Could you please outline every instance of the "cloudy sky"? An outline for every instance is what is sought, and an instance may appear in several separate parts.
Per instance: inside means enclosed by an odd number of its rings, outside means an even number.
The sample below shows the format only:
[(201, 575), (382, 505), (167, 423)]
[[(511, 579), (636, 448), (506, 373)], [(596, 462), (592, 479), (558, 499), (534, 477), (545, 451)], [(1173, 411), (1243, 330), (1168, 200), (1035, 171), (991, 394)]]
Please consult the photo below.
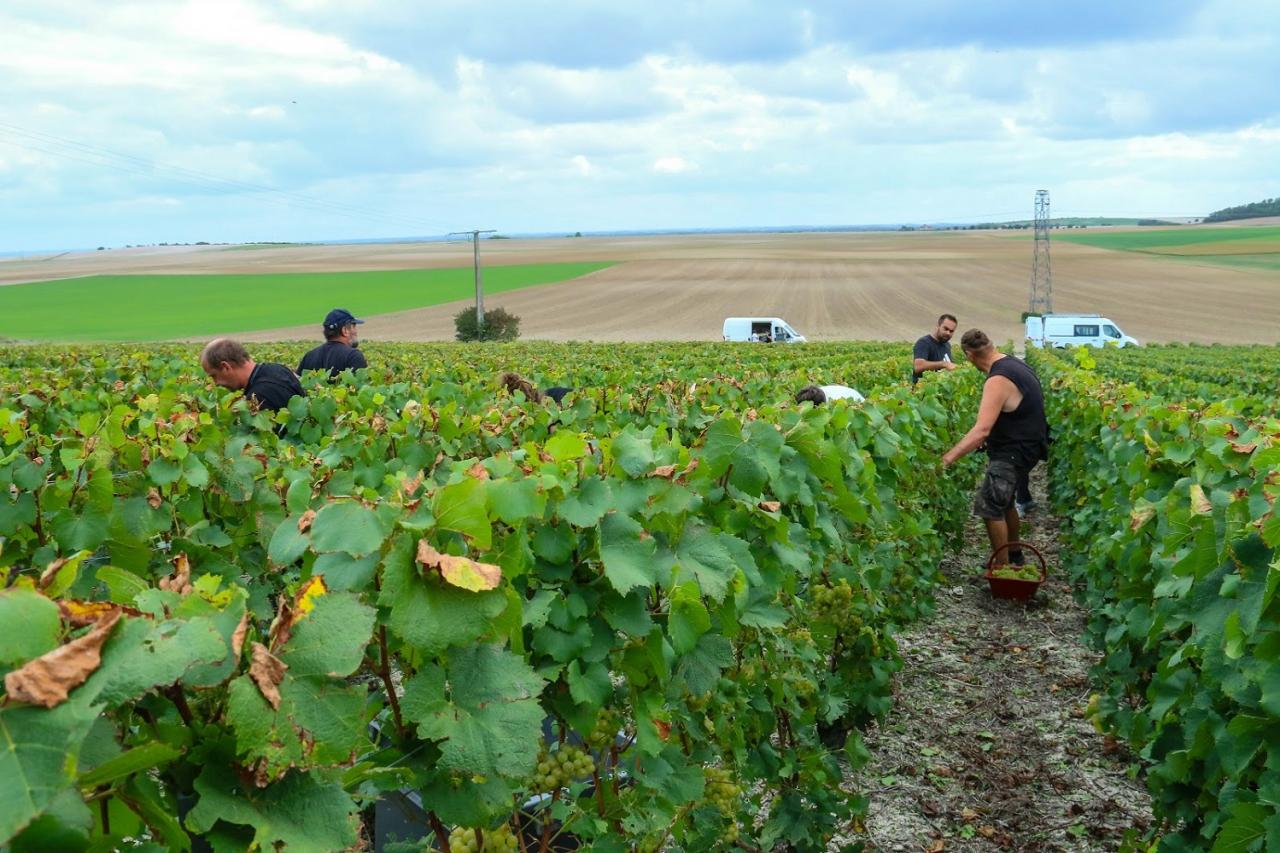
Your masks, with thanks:
[(1036, 188), (1051, 190), (1054, 215), (1190, 216), (1280, 193), (1280, 0), (1033, 3), (1004, 0), (877, 0), (644, 2), (343, 0), (100, 2), (96, 0), (6, 0), (0, 7), (0, 252), (161, 242), (337, 239), (437, 234), (476, 226), (510, 233), (653, 228), (860, 224), (1029, 218)]

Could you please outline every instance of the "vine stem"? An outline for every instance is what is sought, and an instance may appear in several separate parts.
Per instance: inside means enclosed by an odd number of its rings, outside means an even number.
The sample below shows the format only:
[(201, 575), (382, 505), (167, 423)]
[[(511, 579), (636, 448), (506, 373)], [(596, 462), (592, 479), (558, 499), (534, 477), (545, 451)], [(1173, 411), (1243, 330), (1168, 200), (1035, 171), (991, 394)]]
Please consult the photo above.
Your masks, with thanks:
[(173, 703), (184, 722), (189, 727), (194, 727), (194, 715), (187, 701), (185, 694), (177, 682), (164, 689), (164, 693), (169, 700)]
[(394, 721), (399, 737), (403, 738), (405, 733), (398, 698), (395, 691), (390, 672), (386, 639), (386, 628), (383, 624), (379, 629), (379, 638), (380, 658), (379, 674), (383, 682), (393, 714)]
[[(551, 836), (551, 821), (549, 815), (544, 820), (539, 846), (540, 853), (546, 853), (550, 850)], [(552, 809), (560, 796), (561, 790), (559, 788), (552, 793), (551, 805)], [(550, 812), (550, 807), (546, 810)]]
[(434, 811), (428, 811), (428, 821), (439, 842), (442, 853), (452, 853), (447, 832), (444, 826)]

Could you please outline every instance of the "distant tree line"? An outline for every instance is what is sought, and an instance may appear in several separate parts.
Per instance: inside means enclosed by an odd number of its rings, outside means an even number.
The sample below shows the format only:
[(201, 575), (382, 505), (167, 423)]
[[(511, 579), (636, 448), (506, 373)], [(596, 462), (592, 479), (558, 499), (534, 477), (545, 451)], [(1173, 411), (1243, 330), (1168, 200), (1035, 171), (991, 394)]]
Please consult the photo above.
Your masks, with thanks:
[(1280, 216), (1280, 196), (1248, 204), (1221, 209), (1210, 214), (1204, 221), (1209, 222), (1217, 222), (1268, 216)]

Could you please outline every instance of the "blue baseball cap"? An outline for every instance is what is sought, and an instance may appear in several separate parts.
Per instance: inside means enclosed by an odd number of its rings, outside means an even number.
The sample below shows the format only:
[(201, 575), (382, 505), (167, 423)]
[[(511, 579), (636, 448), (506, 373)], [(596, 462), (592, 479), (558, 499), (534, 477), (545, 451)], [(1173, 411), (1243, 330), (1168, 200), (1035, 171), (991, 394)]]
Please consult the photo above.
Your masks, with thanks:
[(330, 311), (326, 316), (324, 320), (324, 327), (330, 329), (340, 329), (352, 324), (363, 324), (365, 321), (358, 319), (345, 309), (338, 308)]

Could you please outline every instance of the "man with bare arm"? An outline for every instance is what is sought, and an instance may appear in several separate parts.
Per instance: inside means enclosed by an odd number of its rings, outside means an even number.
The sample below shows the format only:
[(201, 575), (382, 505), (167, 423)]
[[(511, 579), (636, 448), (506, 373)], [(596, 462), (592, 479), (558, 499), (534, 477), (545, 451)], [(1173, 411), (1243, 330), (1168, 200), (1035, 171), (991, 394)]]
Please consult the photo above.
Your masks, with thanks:
[[(975, 496), (974, 513), (984, 520), (992, 549), (996, 550), (1010, 542), (1019, 541), (1020, 519), (1015, 503), (1017, 485), (1039, 461), (1047, 458), (1048, 428), (1041, 385), (1034, 371), (1023, 361), (997, 351), (987, 335), (977, 328), (964, 333), (960, 344), (964, 355), (986, 378), (975, 424), (963, 438), (942, 456), (942, 465), (947, 468), (962, 457), (984, 445), (988, 456), (988, 468)], [(1008, 562), (1020, 565), (1025, 559), (1020, 549), (1009, 549)]]

